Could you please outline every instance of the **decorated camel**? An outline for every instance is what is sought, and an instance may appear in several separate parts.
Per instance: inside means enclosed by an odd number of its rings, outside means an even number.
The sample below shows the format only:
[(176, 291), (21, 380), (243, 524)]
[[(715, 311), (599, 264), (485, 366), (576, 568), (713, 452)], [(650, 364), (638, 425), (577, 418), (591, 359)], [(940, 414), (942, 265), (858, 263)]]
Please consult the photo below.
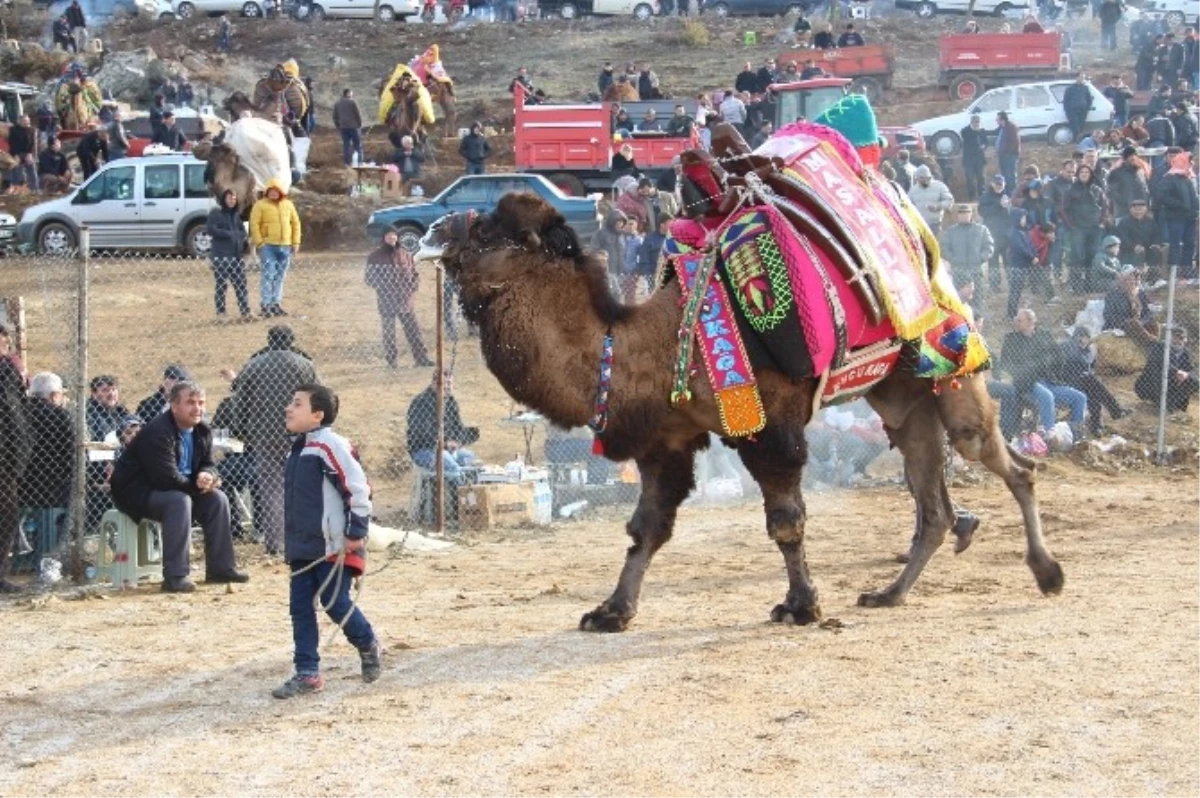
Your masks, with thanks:
[(64, 68), (63, 75), (53, 92), (55, 110), (58, 115), (60, 125), (63, 130), (78, 131), (87, 129), (88, 125), (96, 121), (103, 102), (102, 91), (94, 79), (88, 76), (82, 65), (72, 62)]
[(299, 118), (305, 115), (311, 101), (306, 88), (299, 75), (299, 67), (292, 58), (273, 67), (270, 72), (256, 83), (251, 96), (239, 91), (234, 92), (224, 101), (223, 106), (229, 114), (231, 122), (240, 119), (247, 112), (258, 118), (273, 119), (277, 114), (281, 118), (286, 117), (289, 112)]
[(800, 487), (806, 452), (804, 429), (817, 407), (865, 395), (903, 456), (916, 508), (916, 531), (908, 564), (889, 587), (860, 595), (862, 607), (899, 606), (949, 530), (955, 516), (944, 478), (945, 440), (1001, 477), (1021, 508), (1026, 536), (1026, 561), (1043, 593), (1056, 595), (1063, 586), (1063, 573), (1044, 542), (1034, 486), (1034, 463), (1007, 448), (979, 371), (988, 364), (988, 351), (939, 263), (936, 239), (903, 194), (874, 170), (878, 149), (873, 116), (856, 122), (853, 99), (823, 120), (846, 131), (854, 145), (832, 127), (801, 122), (785, 128), (753, 153), (728, 125), (715, 138), (716, 159), (703, 152), (688, 152), (682, 174), (686, 218), (674, 221), (660, 258), (659, 288), (642, 304), (627, 307), (612, 296), (603, 259), (585, 250), (560, 213), (535, 194), (507, 194), (491, 214), (453, 214), (437, 222), (423, 239), (420, 257), (439, 259), (458, 284), (464, 313), (478, 327), (485, 361), (509, 395), (561, 427), (591, 426), (600, 452), (612, 459), (637, 461), (643, 489), (627, 531), (633, 540), (613, 595), (580, 619), (581, 630), (622, 632), (635, 616), (644, 577), (653, 556), (672, 536), (677, 509), (694, 487), (693, 460), (714, 431), (735, 450), (763, 491), (767, 531), (784, 556), (789, 590), (769, 616), (776, 622), (808, 624), (822, 616), (804, 554), (805, 508)]
[[(457, 101), (453, 82), (442, 64), (438, 45), (434, 44), (407, 64), (398, 64), (389, 76), (382, 81), (378, 119), (381, 124), (387, 124), (390, 130), (398, 131), (405, 135), (413, 135), (411, 129), (419, 126), (431, 128), (437, 121), (436, 108), (442, 111), (442, 136), (452, 136), (456, 134), (457, 115), (456, 106)], [(399, 104), (403, 100), (415, 105), (419, 115), (406, 111), (407, 119), (400, 120)]]
[(275, 180), (287, 191), (291, 186), (291, 169), (287, 143), (279, 125), (267, 120), (249, 117), (237, 120), (214, 139), (197, 142), (193, 147), (193, 155), (206, 162), (205, 181), (214, 197), (220, 197), (226, 189), (232, 189), (239, 198), (239, 210), (246, 216), (259, 191), (270, 181)]

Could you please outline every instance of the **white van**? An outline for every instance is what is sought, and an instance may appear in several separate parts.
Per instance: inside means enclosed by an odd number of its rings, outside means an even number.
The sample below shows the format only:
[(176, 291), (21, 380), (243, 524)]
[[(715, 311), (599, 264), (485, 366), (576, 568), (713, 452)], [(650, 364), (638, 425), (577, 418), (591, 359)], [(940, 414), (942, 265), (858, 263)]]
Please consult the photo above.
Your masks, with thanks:
[[(591, 15), (622, 16), (632, 16), (639, 20), (646, 21), (660, 12), (659, 0), (539, 0), (538, 7), (543, 16), (559, 16), (565, 19), (573, 19), (580, 16)], [(696, 8), (701, 0), (696, 0)]]
[(187, 153), (120, 159), (105, 165), (80, 186), (67, 195), (26, 208), (18, 227), (18, 237), (23, 244), (33, 244), (42, 254), (65, 256), (78, 248), (81, 228), (87, 226), (90, 232), (90, 246), (95, 249), (183, 251), (194, 257), (205, 257), (212, 245), (206, 227), (207, 214), (215, 205), (204, 179), (206, 164)]
[[(913, 10), (920, 18), (930, 18), (939, 14), (950, 14), (965, 15), (972, 0), (896, 0), (895, 7), (901, 10)], [(1029, 0), (976, 0), (974, 11), (975, 15), (1001, 17), (1013, 12), (1021, 12), (1030, 8)]]

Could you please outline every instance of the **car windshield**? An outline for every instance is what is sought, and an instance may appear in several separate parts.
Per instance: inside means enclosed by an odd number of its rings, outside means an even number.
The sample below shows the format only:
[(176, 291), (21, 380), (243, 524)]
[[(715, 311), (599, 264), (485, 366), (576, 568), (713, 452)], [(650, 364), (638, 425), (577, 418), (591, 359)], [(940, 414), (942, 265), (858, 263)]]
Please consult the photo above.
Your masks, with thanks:
[(1009, 110), (1011, 93), (1011, 89), (1000, 89), (986, 93), (974, 106), (969, 109), (971, 113), (985, 113), (1003, 111)]
[(814, 119), (829, 108), (837, 104), (845, 95), (841, 86), (807, 90), (785, 91), (779, 93), (777, 101), (779, 105), (779, 122), (785, 124), (803, 117), (809, 120)]
[(110, 200), (133, 200), (134, 194), (135, 166), (111, 168), (93, 177), (93, 179), (80, 189), (76, 202), (83, 204), (90, 204)]

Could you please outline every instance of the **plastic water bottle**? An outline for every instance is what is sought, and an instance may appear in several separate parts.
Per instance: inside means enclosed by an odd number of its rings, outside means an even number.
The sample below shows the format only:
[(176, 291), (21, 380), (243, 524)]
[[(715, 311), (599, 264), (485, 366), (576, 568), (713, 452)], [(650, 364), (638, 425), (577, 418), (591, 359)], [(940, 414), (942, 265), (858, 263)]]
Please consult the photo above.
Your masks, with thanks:
[(583, 499), (563, 506), (559, 511), (560, 518), (568, 518), (572, 517), (580, 512), (588, 506), (588, 500)]
[(93, 565), (88, 565), (85, 569), (85, 577), (88, 582), (91, 582), (95, 580), (97, 573), (97, 568)]
[(360, 166), (360, 155), (355, 151), (352, 155), (352, 167), (356, 167)]

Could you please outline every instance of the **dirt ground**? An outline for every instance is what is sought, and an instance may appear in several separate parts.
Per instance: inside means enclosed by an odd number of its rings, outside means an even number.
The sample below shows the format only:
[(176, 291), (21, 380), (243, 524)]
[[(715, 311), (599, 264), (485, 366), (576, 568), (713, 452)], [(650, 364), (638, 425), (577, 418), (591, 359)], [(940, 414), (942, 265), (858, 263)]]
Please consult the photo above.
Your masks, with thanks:
[(283, 565), (255, 563), (245, 588), (204, 588), (189, 597), (165, 596), (148, 587), (87, 601), (33, 599), (0, 605), (7, 641), (0, 654), (4, 755), (0, 760), (0, 795), (316, 794), (638, 794), (1196, 795), (1198, 788), (1197, 504), (1195, 473), (1106, 476), (1059, 463), (1042, 476), (1041, 493), (1049, 541), (1068, 574), (1065, 591), (1057, 599), (1040, 597), (1024, 564), (1016, 508), (993, 480), (954, 493), (985, 518), (973, 548), (959, 557), (941, 551), (903, 609), (863, 610), (854, 605), (859, 590), (880, 586), (897, 572), (890, 555), (907, 541), (911, 509), (900, 488), (810, 496), (809, 559), (830, 628), (777, 627), (765, 619), (786, 588), (781, 561), (754, 510), (684, 511), (676, 534), (650, 570), (639, 618), (622, 636), (598, 636), (573, 630), (579, 616), (609, 594), (626, 544), (617, 518), (474, 539), (448, 552), (404, 557), (368, 579), (362, 602), (385, 646), (385, 675), (371, 687), (358, 682), (355, 653), (341, 639), (324, 650), (325, 693), (284, 703), (268, 694), (289, 673), (290, 641)]

